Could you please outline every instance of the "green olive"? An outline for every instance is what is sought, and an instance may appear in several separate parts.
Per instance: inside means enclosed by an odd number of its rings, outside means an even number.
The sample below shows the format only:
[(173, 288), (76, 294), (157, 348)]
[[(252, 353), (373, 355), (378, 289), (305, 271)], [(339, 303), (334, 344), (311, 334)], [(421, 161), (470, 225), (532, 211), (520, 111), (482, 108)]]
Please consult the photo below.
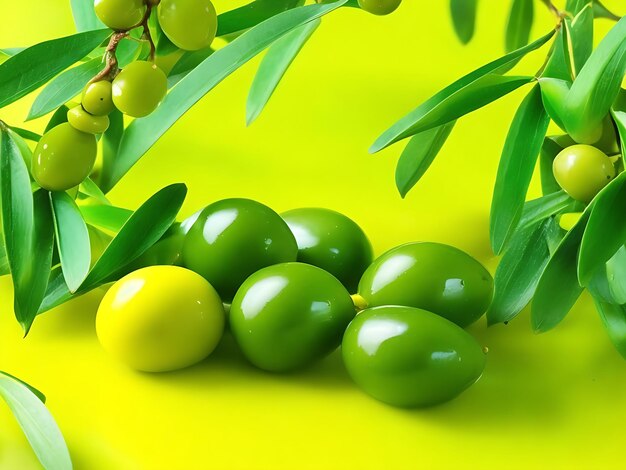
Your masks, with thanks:
[(192, 365), (204, 359), (215, 349), (223, 334), (225, 318), (223, 306), (215, 290), (200, 276), (188, 270), (173, 266), (153, 266), (132, 272), (118, 281), (108, 290), (98, 309), (96, 320), (96, 330), (98, 338), (104, 349), (134, 369), (150, 372), (172, 371)]
[(180, 265), (182, 262), (181, 258), (182, 254), (182, 249), (184, 238), (188, 230), (183, 227), (181, 223), (175, 223), (159, 240), (131, 264), (130, 270), (136, 270), (144, 267), (162, 265)]
[(478, 261), (459, 249), (438, 243), (409, 243), (392, 249), (377, 258), (365, 272), (359, 284), (359, 293), (369, 307), (391, 305), (415, 307), (427, 310), (444, 317), (462, 327), (469, 325), (482, 316), (491, 303), (493, 292), (493, 280), (490, 274)]
[(91, 173), (97, 154), (97, 145), (95, 136), (77, 130), (68, 123), (62, 123), (49, 131), (42, 137), (34, 151), (31, 169), (33, 177), (42, 188), (53, 191), (64, 191), (80, 184)]
[(361, 9), (370, 13), (377, 15), (387, 15), (391, 13), (397, 9), (400, 5), (402, 0), (358, 0), (358, 4)]
[(409, 307), (387, 306), (364, 310), (351, 322), (343, 338), (342, 351), (345, 366), (352, 379), (368, 394), (385, 403), (401, 407), (427, 407), (453, 399), (479, 379), (485, 367), (485, 355), (481, 347), (471, 335), (453, 323), (428, 311)]
[(76, 129), (83, 132), (93, 134), (102, 134), (108, 129), (110, 122), (108, 116), (95, 116), (85, 111), (81, 105), (79, 105), (70, 109), (67, 114), (67, 118), (70, 125)]
[(94, 10), (99, 19), (108, 27), (115, 30), (127, 30), (139, 24), (142, 20), (146, 10), (146, 6), (143, 0), (94, 0)]
[(161, 0), (158, 7), (158, 21), (165, 35), (180, 49), (191, 51), (198, 50), (210, 46), (215, 37), (217, 29), (217, 16), (215, 8), (210, 0)]
[(285, 212), (282, 216), (289, 226), (296, 239), (298, 246), (298, 261), (318, 266), (332, 274), (339, 279), (350, 292), (355, 293), (360, 278), (373, 259), (373, 253), (371, 244), (364, 232), (355, 222), (342, 214), (328, 209), (318, 208), (301, 208)]
[(151, 113), (156, 109), (167, 93), (167, 78), (163, 72), (158, 67), (147, 61), (135, 61), (124, 68), (114, 80), (112, 84), (112, 100), (118, 110), (132, 117), (145, 117)]
[(293, 235), (281, 217), (268, 207), (258, 202), (246, 199), (226, 199), (211, 204), (202, 211), (185, 237), (182, 256), (184, 266), (202, 275), (214, 286), (225, 302), (230, 301), (246, 278), (263, 267), (285, 262), (297, 260), (297, 245)]
[(557, 182), (572, 198), (585, 203), (590, 202), (600, 190), (606, 186), (615, 176), (615, 169), (611, 161), (606, 154), (596, 148), (589, 145), (578, 144), (566, 148), (557, 155), (553, 162), (553, 173)]
[(112, 82), (105, 80), (98, 81), (88, 84), (83, 91), (81, 101), (82, 107), (89, 113), (95, 116), (105, 116), (114, 110), (115, 107), (112, 100)]
[(238, 291), (232, 303), (230, 313), (230, 327), (237, 342), (250, 362), (261, 369), (274, 372), (281, 372), (305, 367), (327, 355), (340, 345), (343, 333), (356, 312), (348, 291), (334, 276), (317, 267), (301, 263), (286, 263), (268, 267), (256, 272), (246, 280)]

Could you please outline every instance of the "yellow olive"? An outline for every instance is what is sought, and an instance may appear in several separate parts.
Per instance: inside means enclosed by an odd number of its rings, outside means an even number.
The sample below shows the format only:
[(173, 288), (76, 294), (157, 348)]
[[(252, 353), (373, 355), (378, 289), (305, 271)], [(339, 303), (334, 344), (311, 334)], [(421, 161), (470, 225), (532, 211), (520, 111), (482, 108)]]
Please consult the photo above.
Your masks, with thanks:
[(78, 185), (88, 176), (92, 169), (97, 155), (97, 143), (94, 135), (78, 131), (68, 123), (63, 123), (49, 130), (40, 140), (33, 154), (31, 169), (33, 177), (42, 188), (53, 191), (65, 191)]
[(397, 9), (401, 3), (401, 0), (358, 0), (359, 7), (365, 11), (377, 15), (386, 15), (391, 13)]
[(94, 10), (99, 19), (108, 27), (115, 30), (126, 30), (131, 28), (141, 22), (146, 10), (146, 6), (143, 0), (94, 0)]
[(113, 102), (120, 111), (132, 117), (143, 117), (148, 115), (156, 109), (166, 94), (167, 90), (167, 78), (161, 69), (149, 62), (145, 61), (135, 61), (124, 68), (114, 80), (112, 84), (112, 90)]
[(210, 46), (216, 34), (217, 28), (217, 16), (215, 8), (210, 0), (161, 0), (158, 9), (158, 21), (165, 35), (180, 49), (192, 51), (201, 49)]
[(114, 105), (112, 99), (112, 83), (106, 80), (101, 80), (87, 85), (83, 91), (81, 100), (82, 106), (86, 111), (95, 116), (105, 116), (114, 110)]
[(558, 184), (573, 198), (582, 202), (588, 202), (615, 177), (615, 169), (611, 161), (606, 154), (596, 148), (589, 145), (578, 144), (565, 148), (555, 158), (553, 164), (553, 173)]
[(95, 116), (85, 111), (81, 105), (78, 105), (68, 111), (67, 116), (68, 122), (76, 129), (83, 132), (93, 134), (99, 134), (103, 133), (108, 129), (110, 122), (108, 116)]

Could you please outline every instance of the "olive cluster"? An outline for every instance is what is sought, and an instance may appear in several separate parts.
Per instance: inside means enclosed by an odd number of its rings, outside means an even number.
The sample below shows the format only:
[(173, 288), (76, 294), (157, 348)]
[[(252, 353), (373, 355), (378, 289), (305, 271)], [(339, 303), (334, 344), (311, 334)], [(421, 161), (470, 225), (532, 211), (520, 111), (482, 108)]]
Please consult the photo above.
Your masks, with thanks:
[(480, 263), (456, 248), (436, 243), (410, 243), (396, 247), (374, 260), (372, 247), (364, 231), (350, 218), (328, 209), (308, 208), (292, 210), (280, 215), (261, 203), (245, 199), (227, 199), (213, 203), (175, 227), (131, 266), (135, 270), (117, 282), (106, 294), (98, 310), (96, 325), (98, 337), (104, 348), (135, 369), (155, 372), (173, 370), (193, 365), (208, 356), (220, 341), (226, 323), (245, 357), (258, 368), (272, 372), (286, 372), (312, 365), (341, 345), (344, 363), (350, 376), (365, 391), (381, 401), (398, 406), (428, 406), (452, 399), (481, 377), (486, 358), (477, 341), (462, 328), (476, 321), (489, 308), (493, 291), (493, 278)]
[[(34, 153), (31, 170), (34, 179), (42, 188), (53, 191), (65, 191), (78, 185), (92, 173), (97, 154), (97, 142), (96, 135), (104, 133), (108, 128), (110, 123), (108, 115), (115, 109), (133, 118), (145, 117), (156, 109), (167, 93), (167, 76), (153, 61), (137, 60), (119, 70), (113, 66), (98, 75), (85, 87), (80, 104), (71, 108), (67, 114), (67, 122), (54, 127), (42, 137)], [(157, 16), (159, 24), (165, 35), (179, 48), (185, 50), (195, 50), (210, 46), (215, 37), (217, 26), (217, 14), (210, 0), (163, 0), (159, 2), (152, 0), (94, 0), (95, 13), (105, 25), (122, 34), (138, 27), (147, 27), (147, 18), (153, 5), (158, 3)], [(106, 53), (115, 53), (115, 47)]]
[[(602, 126), (589, 132), (589, 138), (582, 142), (578, 142), (568, 135), (559, 136), (552, 139), (564, 149), (554, 157), (553, 166), (553, 174), (556, 181), (563, 190), (574, 199), (587, 205), (617, 174), (616, 163), (618, 159), (612, 158), (620, 152), (614, 122), (607, 116)], [(560, 219), (561, 227), (568, 230), (575, 224), (581, 214), (577, 212), (563, 214)]]

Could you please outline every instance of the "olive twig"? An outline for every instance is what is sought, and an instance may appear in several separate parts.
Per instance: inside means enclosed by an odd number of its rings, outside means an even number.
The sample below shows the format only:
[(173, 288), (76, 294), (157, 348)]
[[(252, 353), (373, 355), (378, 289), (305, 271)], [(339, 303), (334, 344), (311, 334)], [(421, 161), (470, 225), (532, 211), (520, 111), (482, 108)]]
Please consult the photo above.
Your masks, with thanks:
[(113, 34), (106, 48), (105, 54), (106, 66), (88, 83), (92, 83), (106, 79), (111, 79), (115, 77), (119, 71), (118, 62), (116, 55), (116, 51), (120, 41), (128, 35), (128, 31), (120, 31)]

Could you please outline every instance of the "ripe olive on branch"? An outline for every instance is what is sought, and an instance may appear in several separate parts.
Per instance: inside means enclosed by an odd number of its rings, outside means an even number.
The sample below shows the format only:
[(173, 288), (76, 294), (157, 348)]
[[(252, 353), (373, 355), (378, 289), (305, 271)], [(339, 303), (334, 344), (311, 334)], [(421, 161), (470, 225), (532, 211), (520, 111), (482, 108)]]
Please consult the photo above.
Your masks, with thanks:
[(107, 27), (116, 30), (127, 30), (139, 24), (142, 20), (146, 10), (146, 6), (143, 0), (94, 0), (94, 9), (97, 16)]
[(165, 35), (180, 49), (191, 51), (198, 50), (210, 46), (214, 39), (217, 31), (217, 16), (215, 8), (210, 0), (161, 0), (158, 7), (158, 21)]
[(135, 61), (125, 67), (112, 82), (112, 99), (117, 109), (130, 116), (138, 118), (147, 116), (156, 109), (167, 93), (167, 78), (163, 72), (155, 65), (147, 61)]

